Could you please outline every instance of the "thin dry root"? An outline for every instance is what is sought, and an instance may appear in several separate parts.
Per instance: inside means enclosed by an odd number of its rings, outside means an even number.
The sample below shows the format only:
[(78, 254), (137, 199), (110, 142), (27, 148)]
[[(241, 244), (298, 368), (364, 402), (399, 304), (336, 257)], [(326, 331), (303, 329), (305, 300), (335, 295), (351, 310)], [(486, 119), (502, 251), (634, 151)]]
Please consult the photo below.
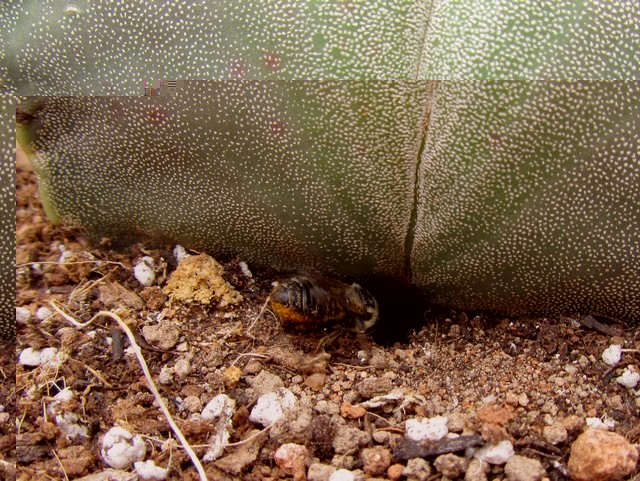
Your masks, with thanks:
[(109, 317), (117, 323), (127, 336), (145, 376), (150, 389), (173, 431), (192, 461), (199, 474), (201, 481), (209, 481), (200, 461), (177, 425), (163, 400), (153, 380), (140, 348), (137, 343), (133, 334), (125, 322), (115, 313), (108, 311), (100, 311), (85, 323), (79, 322), (60, 308), (54, 300), (50, 302), (55, 311), (76, 327), (81, 328), (87, 327), (96, 319), (101, 316)]

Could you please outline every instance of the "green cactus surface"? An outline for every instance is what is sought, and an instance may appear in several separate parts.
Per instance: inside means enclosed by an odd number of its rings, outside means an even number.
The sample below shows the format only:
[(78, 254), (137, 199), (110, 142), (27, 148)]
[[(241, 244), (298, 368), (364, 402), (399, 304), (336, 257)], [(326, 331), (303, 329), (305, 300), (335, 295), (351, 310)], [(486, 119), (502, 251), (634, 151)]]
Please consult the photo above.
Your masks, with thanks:
[[(629, 321), (640, 319), (640, 167), (639, 155), (640, 3), (635, 0), (595, 0), (572, 3), (496, 0), (486, 2), (378, 0), (367, 2), (160, 1), (75, 2), (22, 0), (2, 5), (1, 30), (6, 53), (0, 68), (0, 84), (4, 92), (29, 96), (19, 107), (28, 114), (16, 133), (40, 174), (43, 201), (49, 217), (111, 236), (138, 234), (173, 240), (214, 253), (239, 255), (251, 262), (285, 268), (311, 267), (351, 278), (384, 278), (414, 284), (436, 301), (457, 307), (487, 309), (508, 313), (596, 312)], [(156, 79), (181, 80), (172, 96), (142, 97), (144, 82)]]
[(14, 272), (15, 254), (15, 173), (14, 165), (15, 153), (14, 119), (16, 104), (15, 97), (3, 95), (0, 98), (0, 150), (1, 154), (0, 167), (0, 201), (1, 205), (0, 214), (0, 338), (11, 338), (15, 336), (15, 276)]

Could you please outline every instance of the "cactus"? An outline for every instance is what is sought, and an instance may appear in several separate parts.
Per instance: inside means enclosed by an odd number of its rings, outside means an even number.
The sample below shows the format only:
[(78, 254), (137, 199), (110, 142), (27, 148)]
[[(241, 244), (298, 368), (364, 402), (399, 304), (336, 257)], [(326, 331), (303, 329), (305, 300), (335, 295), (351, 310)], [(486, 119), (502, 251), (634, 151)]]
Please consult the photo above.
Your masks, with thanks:
[(15, 148), (15, 141), (13, 133), (13, 112), (17, 103), (13, 97), (4, 95), (0, 99), (1, 127), (0, 147), (2, 158), (0, 165), (0, 201), (1, 205), (0, 214), (0, 338), (11, 338), (15, 336), (15, 316), (14, 312), (15, 300), (15, 276), (14, 272), (15, 254), (15, 174), (14, 166)]
[[(220, 2), (215, 9), (206, 2), (167, 2), (151, 13), (135, 2), (93, 5), (23, 2), (9, 30), (8, 90), (31, 95), (141, 93), (144, 78), (209, 78), (217, 82), (184, 82), (171, 97), (32, 97), (20, 105), (33, 118), (19, 126), (18, 136), (40, 173), (44, 199), (50, 217), (109, 235), (142, 234), (170, 239), (221, 254), (238, 254), (253, 262), (291, 268), (307, 266), (351, 278), (384, 278), (413, 283), (437, 301), (455, 306), (518, 313), (598, 312), (630, 321), (640, 319), (640, 171), (638, 162), (639, 106), (638, 64), (640, 4), (628, 1), (595, 1), (572, 7), (526, 2), (494, 2), (471, 10), (458, 2)], [(89, 28), (110, 21), (128, 29), (128, 38), (110, 38), (108, 31)]]

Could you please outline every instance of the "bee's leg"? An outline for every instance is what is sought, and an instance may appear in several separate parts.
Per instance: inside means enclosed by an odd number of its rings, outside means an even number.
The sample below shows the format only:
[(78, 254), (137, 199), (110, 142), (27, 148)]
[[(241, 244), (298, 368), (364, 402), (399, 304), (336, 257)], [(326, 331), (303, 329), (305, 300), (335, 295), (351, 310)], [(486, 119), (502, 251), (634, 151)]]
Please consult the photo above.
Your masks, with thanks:
[(338, 326), (331, 332), (322, 338), (320, 339), (314, 352), (314, 355), (318, 353), (322, 349), (329, 346), (345, 332), (345, 330), (342, 326)]

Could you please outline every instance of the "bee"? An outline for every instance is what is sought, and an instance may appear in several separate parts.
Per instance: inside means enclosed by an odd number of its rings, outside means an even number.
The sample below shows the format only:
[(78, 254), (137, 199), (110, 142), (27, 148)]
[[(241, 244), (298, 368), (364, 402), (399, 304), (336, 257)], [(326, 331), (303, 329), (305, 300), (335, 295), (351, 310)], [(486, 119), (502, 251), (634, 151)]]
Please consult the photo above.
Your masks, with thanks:
[(277, 283), (271, 294), (269, 304), (278, 316), (285, 327), (301, 327), (337, 324), (354, 323), (354, 331), (359, 332), (364, 332), (373, 326), (377, 321), (379, 314), (378, 302), (373, 295), (356, 283), (350, 284), (320, 276), (305, 274), (300, 274)]

